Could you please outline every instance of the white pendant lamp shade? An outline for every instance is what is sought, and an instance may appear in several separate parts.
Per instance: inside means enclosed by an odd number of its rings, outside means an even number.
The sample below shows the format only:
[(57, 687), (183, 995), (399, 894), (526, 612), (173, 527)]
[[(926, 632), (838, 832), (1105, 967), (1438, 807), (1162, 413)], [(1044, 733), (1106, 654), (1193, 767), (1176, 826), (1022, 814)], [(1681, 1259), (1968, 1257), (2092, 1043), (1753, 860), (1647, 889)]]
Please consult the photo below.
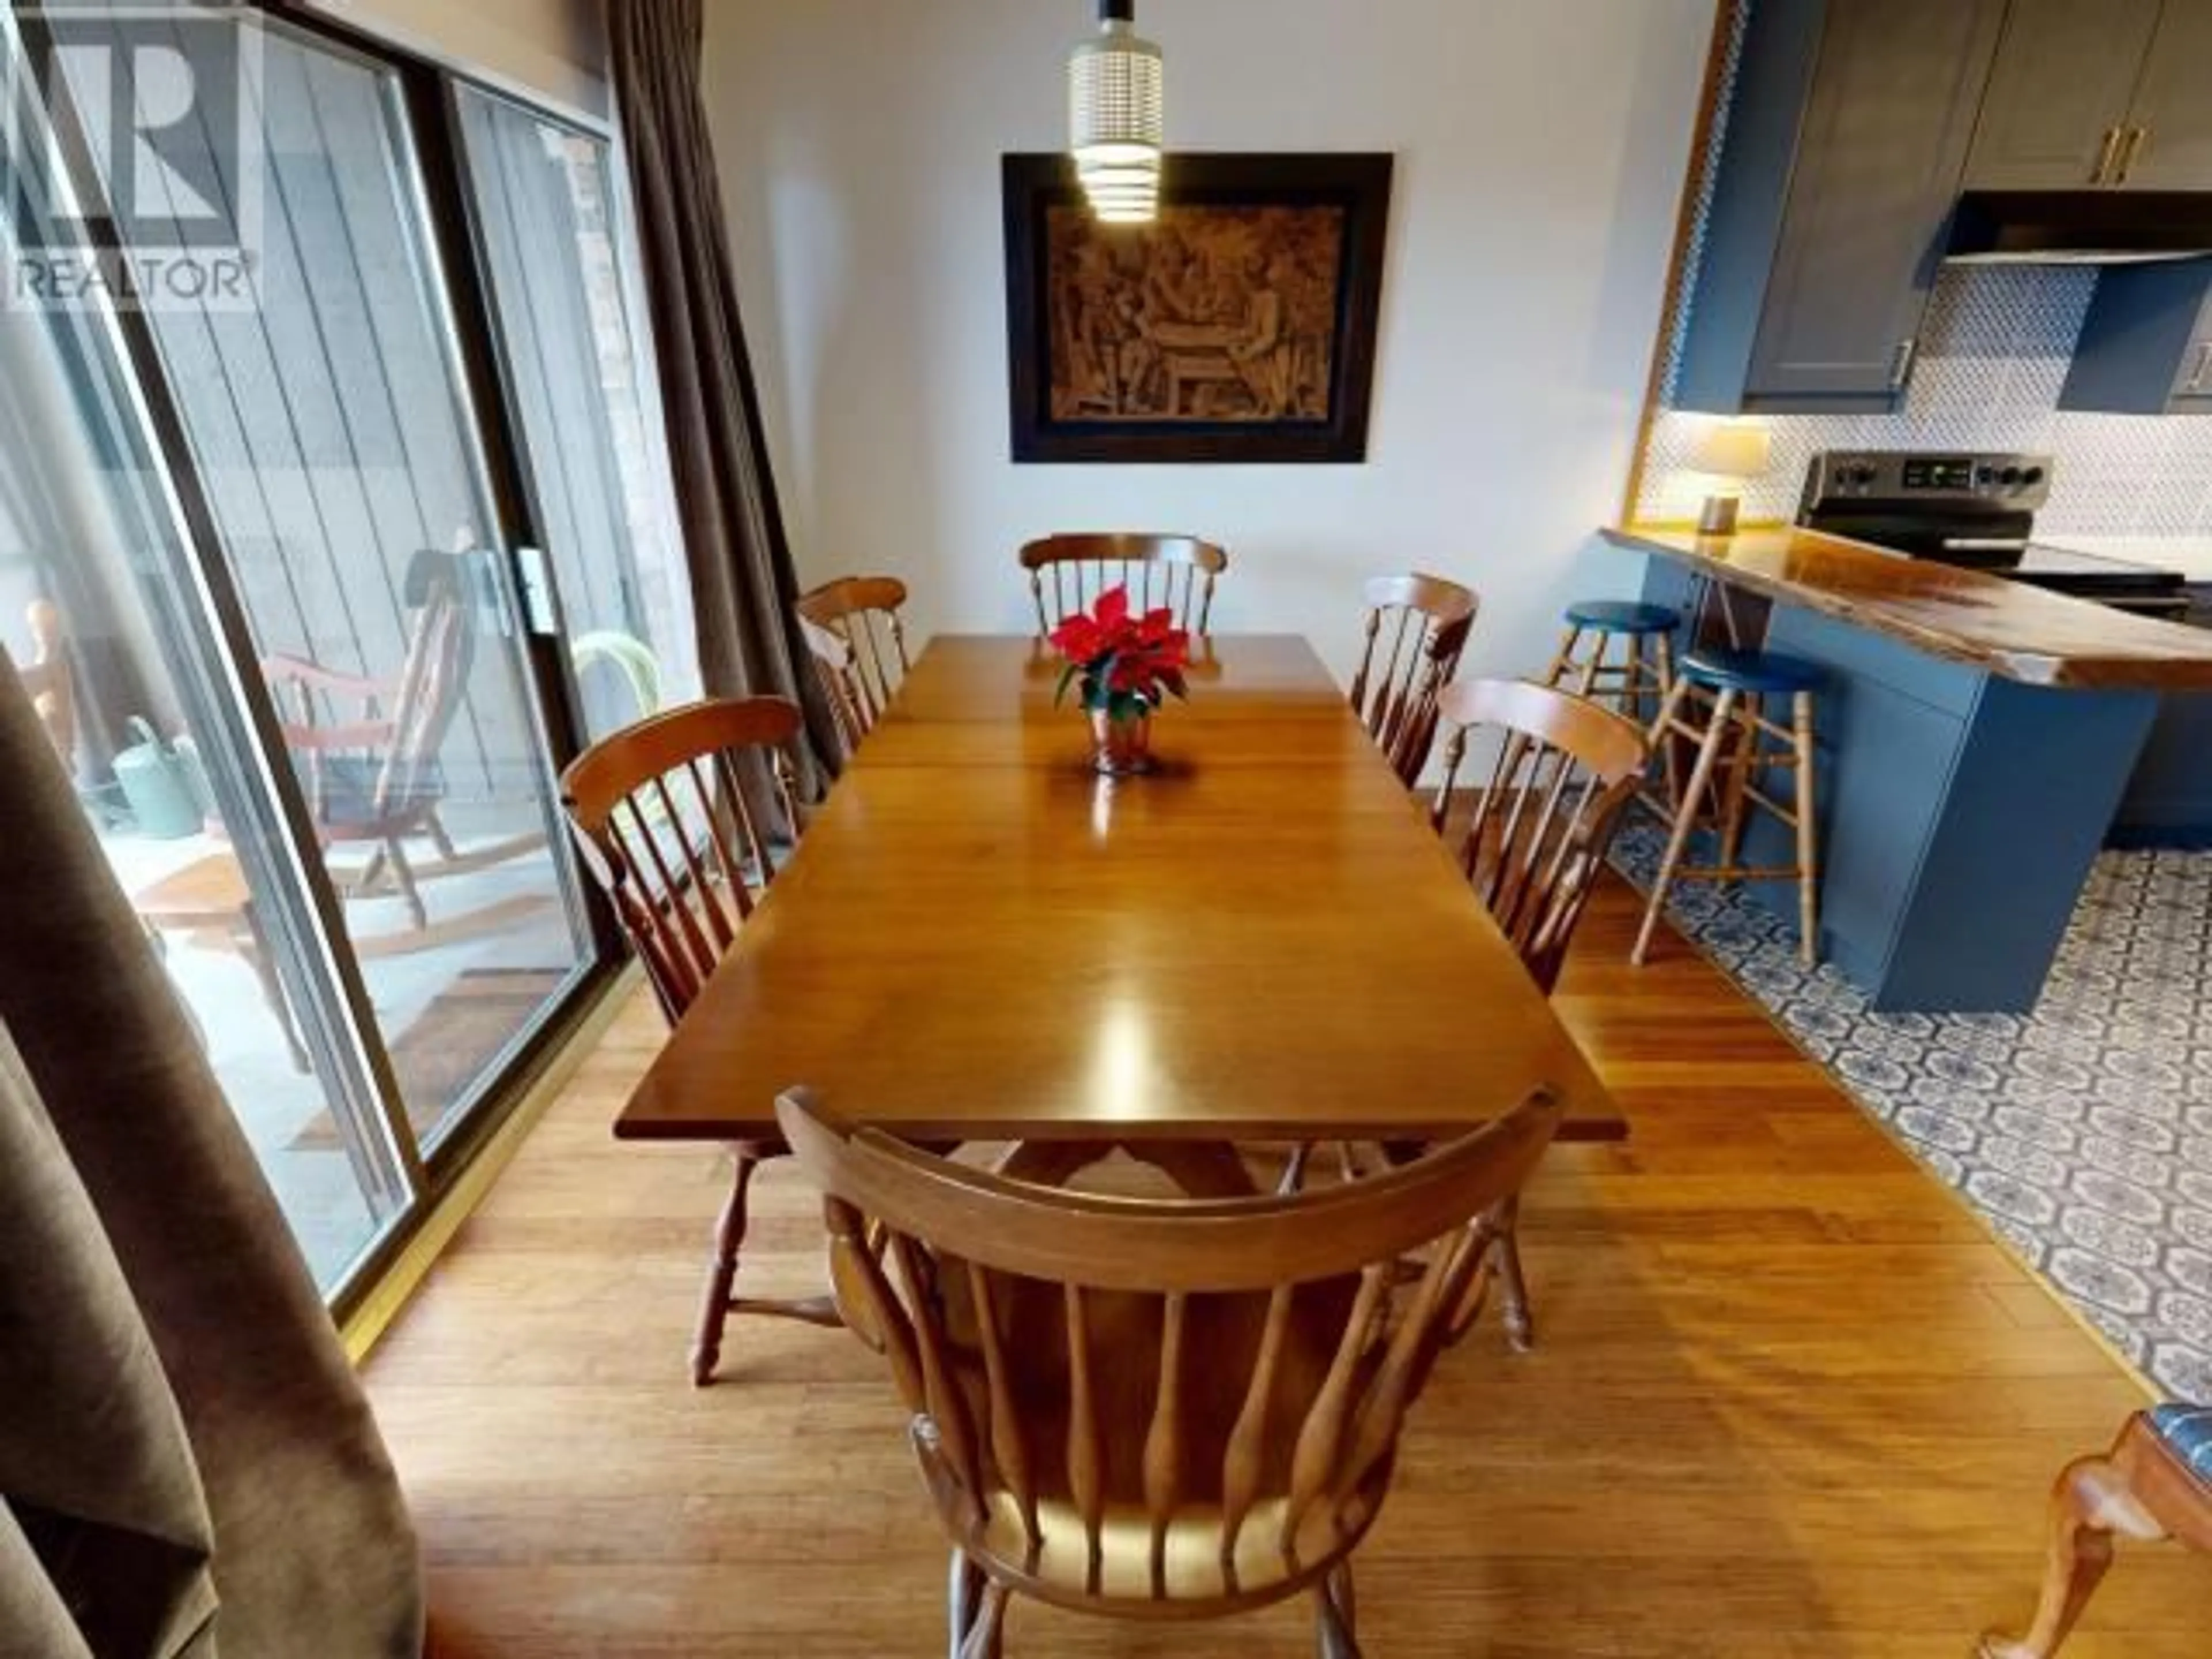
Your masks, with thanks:
[(1100, 0), (1100, 33), (1075, 49), (1068, 64), (1071, 149), (1081, 183), (1096, 216), (1103, 222), (1147, 223), (1157, 216), (1163, 142), (1163, 58), (1158, 46), (1134, 35), (1133, 0)]

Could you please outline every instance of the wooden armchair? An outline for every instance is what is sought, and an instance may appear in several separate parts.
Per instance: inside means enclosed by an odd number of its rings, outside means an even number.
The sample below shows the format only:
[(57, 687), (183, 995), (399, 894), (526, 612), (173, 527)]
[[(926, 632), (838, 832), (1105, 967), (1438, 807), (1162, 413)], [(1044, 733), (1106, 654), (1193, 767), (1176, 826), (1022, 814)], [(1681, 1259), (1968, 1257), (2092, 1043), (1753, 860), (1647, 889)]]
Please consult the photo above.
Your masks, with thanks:
[(833, 1283), (853, 1329), (885, 1357), (908, 1411), (912, 1446), (952, 1550), (951, 1652), (963, 1659), (999, 1655), (1008, 1597), (1018, 1593), (1074, 1610), (1142, 1620), (1212, 1620), (1310, 1593), (1324, 1659), (1357, 1659), (1351, 1554), (1377, 1516), (1393, 1476), (1403, 1422), (1442, 1351), (1481, 1310), (1498, 1225), (1558, 1129), (1561, 1103), (1540, 1093), (1490, 1126), (1377, 1179), (1285, 1196), (1182, 1201), (1102, 1198), (1038, 1187), (944, 1161), (876, 1133), (849, 1131), (801, 1090), (779, 1101), (779, 1120), (804, 1169), (824, 1192)]
[(1164, 607), (1174, 611), (1176, 626), (1200, 637), (1207, 634), (1217, 579), (1228, 568), (1228, 556), (1221, 547), (1188, 536), (1138, 533), (1060, 533), (1030, 542), (1019, 550), (1019, 563), (1029, 573), (1040, 635), (1048, 635), (1067, 614), (1090, 607), (1101, 593), (1115, 586), (1127, 586), (1133, 607), (1139, 611)]
[[(1376, 579), (1366, 583), (1364, 653), (1349, 695), (1352, 705), (1408, 788), (1416, 785), (1432, 744), (1438, 696), (1455, 674), (1480, 603), (1474, 591), (1443, 579), (1418, 574)], [(1379, 656), (1388, 638), (1387, 657)]]
[(846, 577), (827, 583), (801, 597), (794, 608), (848, 755), (874, 726), (909, 668), (902, 611), (908, 595), (903, 583), (890, 577)]
[(283, 740), (299, 768), (322, 846), (368, 842), (371, 857), (347, 887), (349, 896), (371, 895), (390, 877), (418, 930), (427, 925), (427, 912), (404, 842), (427, 836), (444, 867), (458, 864), (456, 849), (438, 814), (446, 790), (439, 751), (465, 696), (475, 647), (459, 557), (447, 553), (420, 554), (410, 578), (420, 589), (404, 662), (396, 680), (347, 673), (295, 655), (271, 655), (261, 665), (277, 703)]
[[(650, 717), (591, 746), (564, 770), (562, 802), (584, 866), (607, 895), (672, 1028), (682, 1018), (774, 878), (772, 840), (777, 830), (795, 836), (800, 822), (791, 787), (800, 713), (787, 699), (758, 698), (697, 702)], [(715, 1226), (707, 1285), (690, 1352), (691, 1380), (700, 1387), (714, 1380), (727, 1316), (733, 1312), (795, 1318), (822, 1326), (840, 1322), (827, 1297), (766, 1301), (734, 1295), (739, 1253), (747, 1228), (750, 1183), (758, 1165), (790, 1150), (780, 1138), (732, 1143), (733, 1180)], [(763, 822), (763, 804), (784, 817), (783, 826)]]
[(2027, 1636), (2015, 1638), (1991, 1632), (1981, 1640), (1980, 1659), (2053, 1659), (2072, 1631), (2112, 1562), (2114, 1534), (2150, 1542), (2171, 1537), (2199, 1552), (2212, 1553), (2212, 1407), (2175, 1404), (2131, 1417), (2109, 1455), (2078, 1461), (2062, 1473), (2052, 1495), (2045, 1571), (2039, 1607)]

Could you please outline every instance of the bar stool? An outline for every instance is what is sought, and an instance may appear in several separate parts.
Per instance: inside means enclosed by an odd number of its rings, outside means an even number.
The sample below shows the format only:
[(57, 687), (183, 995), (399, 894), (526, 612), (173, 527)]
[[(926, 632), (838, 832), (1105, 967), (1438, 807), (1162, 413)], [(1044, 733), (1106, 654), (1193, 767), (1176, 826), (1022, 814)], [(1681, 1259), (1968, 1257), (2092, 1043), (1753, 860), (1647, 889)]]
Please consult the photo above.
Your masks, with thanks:
[[(1816, 664), (1774, 653), (1703, 645), (1686, 653), (1650, 736), (1655, 746), (1668, 745), (1679, 735), (1698, 744), (1688, 784), (1673, 798), (1671, 835), (1632, 953), (1632, 963), (1642, 965), (1671, 884), (1678, 879), (1795, 879), (1799, 886), (1802, 960), (1809, 967), (1817, 960), (1817, 865), (1815, 836), (1814, 696), (1825, 675)], [(1736, 862), (1747, 813), (1754, 807), (1794, 829), (1797, 859), (1792, 866), (1751, 868)], [(1711, 865), (1688, 866), (1683, 861), (1709, 789), (1714, 789), (1716, 859)], [(1778, 802), (1755, 786), (1758, 773), (1784, 767), (1796, 774), (1794, 806)], [(1786, 726), (1765, 716), (1765, 699), (1788, 696), (1791, 719)], [(1702, 726), (1691, 712), (1693, 695), (1711, 699)], [(1771, 737), (1784, 746), (1771, 748), (1763, 740)]]
[[(1595, 701), (1609, 701), (1626, 717), (1644, 725), (1662, 705), (1674, 682), (1672, 640), (1682, 620), (1677, 611), (1667, 606), (1632, 601), (1589, 600), (1570, 605), (1563, 614), (1567, 628), (1546, 678), (1546, 684)], [(1607, 660), (1615, 641), (1622, 641), (1620, 661)], [(1596, 636), (1587, 657), (1581, 654), (1585, 634)]]

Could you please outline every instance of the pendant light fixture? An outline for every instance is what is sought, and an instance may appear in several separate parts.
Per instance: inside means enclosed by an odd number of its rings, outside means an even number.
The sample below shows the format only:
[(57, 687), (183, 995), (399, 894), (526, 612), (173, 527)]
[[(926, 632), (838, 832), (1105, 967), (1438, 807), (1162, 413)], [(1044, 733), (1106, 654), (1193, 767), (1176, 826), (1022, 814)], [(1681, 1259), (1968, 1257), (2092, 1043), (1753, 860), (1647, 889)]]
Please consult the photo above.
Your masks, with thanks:
[(1095, 216), (1104, 223), (1150, 223), (1157, 216), (1163, 142), (1163, 57), (1158, 46), (1134, 34), (1133, 0), (1098, 0), (1099, 33), (1073, 50), (1068, 66), (1071, 149), (1079, 178)]

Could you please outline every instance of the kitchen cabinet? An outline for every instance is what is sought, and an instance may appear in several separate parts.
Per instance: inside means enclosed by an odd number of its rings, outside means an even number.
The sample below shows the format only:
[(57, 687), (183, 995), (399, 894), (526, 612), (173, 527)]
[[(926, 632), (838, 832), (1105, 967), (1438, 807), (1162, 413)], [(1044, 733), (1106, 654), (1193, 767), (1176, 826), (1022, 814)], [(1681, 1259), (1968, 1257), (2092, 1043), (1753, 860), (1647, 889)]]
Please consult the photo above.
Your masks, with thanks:
[(1968, 188), (2001, 190), (2072, 189), (2102, 183), (2112, 172), (2126, 135), (2134, 94), (2157, 31), (2163, 0), (2012, 0), (1966, 170)]
[(2166, 0), (2160, 26), (2130, 111), (2131, 124), (2139, 136), (2131, 141), (2123, 185), (2130, 190), (2212, 190), (2212, 0)]
[(2212, 100), (2205, 94), (2205, 67), (2212, 52), (2212, 0), (2012, 0), (1966, 173), (1967, 188), (1986, 190), (2212, 190)]
[(2136, 414), (2212, 414), (2212, 258), (2112, 266), (2101, 272), (2057, 404), (2063, 410)]
[(1752, 11), (1674, 384), (1674, 407), (1715, 412), (1881, 412), (1896, 408), (1905, 386), (2006, 10), (2001, 0), (1763, 0)]

